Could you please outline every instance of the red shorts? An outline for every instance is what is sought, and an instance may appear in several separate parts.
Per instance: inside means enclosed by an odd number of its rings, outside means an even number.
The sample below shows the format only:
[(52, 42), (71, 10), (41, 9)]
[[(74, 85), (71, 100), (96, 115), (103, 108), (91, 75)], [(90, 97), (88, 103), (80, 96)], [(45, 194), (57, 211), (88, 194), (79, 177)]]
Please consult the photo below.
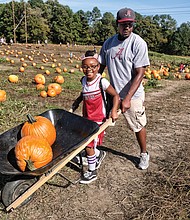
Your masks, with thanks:
[(105, 131), (101, 132), (98, 136), (98, 137), (88, 144), (88, 148), (89, 147), (93, 148), (91, 147), (101, 146), (103, 141)]

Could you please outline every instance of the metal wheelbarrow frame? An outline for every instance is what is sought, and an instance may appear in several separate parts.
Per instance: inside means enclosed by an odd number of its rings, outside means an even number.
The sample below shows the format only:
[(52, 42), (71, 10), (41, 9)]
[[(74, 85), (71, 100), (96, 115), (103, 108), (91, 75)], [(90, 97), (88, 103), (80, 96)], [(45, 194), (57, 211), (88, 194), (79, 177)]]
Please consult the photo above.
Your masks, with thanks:
[[(13, 201), (5, 201), (6, 205), (6, 212), (11, 211), (18, 207), (19, 205), (23, 204), (29, 200), (33, 193), (46, 182), (57, 173), (77, 155), (81, 153), (89, 143), (93, 140), (103, 131), (109, 126), (113, 125), (111, 117), (108, 119), (100, 126), (96, 123), (86, 119), (80, 116), (71, 113), (61, 109), (51, 109), (39, 115), (49, 118), (55, 126), (57, 135), (55, 143), (52, 146), (54, 156), (52, 161), (45, 166), (37, 169), (33, 171), (29, 171), (21, 172), (18, 168), (14, 159), (13, 151), (16, 143), (20, 138), (20, 131), (23, 125), (23, 123), (7, 131), (0, 135), (0, 148), (3, 146), (2, 150), (0, 149), (0, 173), (8, 175), (14, 175), (16, 180), (12, 182), (8, 182), (6, 189), (2, 191), (2, 199), (3, 201), (3, 196), (7, 197), (7, 193), (11, 194), (12, 197), (14, 197)], [(75, 143), (71, 142), (74, 138)], [(15, 193), (14, 189), (17, 189), (17, 192)], [(38, 180), (33, 179), (37, 177)], [(12, 190), (9, 188), (13, 187)], [(22, 177), (20, 180), (20, 175)]]

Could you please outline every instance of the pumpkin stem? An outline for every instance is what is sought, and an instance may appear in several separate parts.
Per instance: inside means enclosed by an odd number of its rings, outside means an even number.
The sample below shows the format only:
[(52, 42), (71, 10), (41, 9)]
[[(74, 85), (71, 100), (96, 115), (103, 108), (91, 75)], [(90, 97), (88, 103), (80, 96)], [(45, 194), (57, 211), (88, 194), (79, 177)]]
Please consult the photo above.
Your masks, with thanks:
[(31, 114), (27, 114), (27, 117), (30, 124), (31, 122), (31, 124), (37, 121), (35, 119)]
[(36, 169), (32, 161), (29, 159), (30, 160), (25, 160), (25, 161), (27, 164), (27, 168), (31, 171), (35, 170)]

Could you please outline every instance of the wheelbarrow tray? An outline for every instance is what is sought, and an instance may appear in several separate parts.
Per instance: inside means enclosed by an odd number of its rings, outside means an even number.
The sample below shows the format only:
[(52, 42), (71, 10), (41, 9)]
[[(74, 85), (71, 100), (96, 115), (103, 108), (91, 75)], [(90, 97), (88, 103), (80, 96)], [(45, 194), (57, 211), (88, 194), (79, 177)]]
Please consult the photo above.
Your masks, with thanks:
[(44, 166), (33, 171), (27, 171), (21, 172), (18, 167), (15, 158), (14, 149), (17, 143), (21, 137), (21, 129), (24, 123), (21, 124), (5, 132), (0, 135), (0, 173), (8, 175), (31, 175), (36, 176), (41, 175), (46, 172), (61, 160), (68, 154), (76, 149), (84, 143), (94, 134), (100, 129), (97, 123), (91, 121), (80, 116), (61, 109), (51, 109), (39, 115), (48, 118), (52, 122), (56, 129), (56, 140), (52, 146), (53, 154), (53, 158), (51, 162)]

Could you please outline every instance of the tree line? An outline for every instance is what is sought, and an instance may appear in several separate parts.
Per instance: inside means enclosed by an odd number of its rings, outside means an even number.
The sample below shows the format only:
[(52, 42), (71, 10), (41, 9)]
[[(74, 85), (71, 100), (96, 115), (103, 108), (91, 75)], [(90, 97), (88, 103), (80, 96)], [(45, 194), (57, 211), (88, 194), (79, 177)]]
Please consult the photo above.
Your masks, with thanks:
[[(27, 3), (22, 0), (18, 3), (13, 1), (5, 4), (0, 4), (0, 37), (5, 37), (8, 43), (12, 39), (20, 43), (32, 43), (43, 42), (48, 41), (49, 43), (62, 44), (71, 43), (69, 44), (93, 45), (102, 45), (105, 40), (117, 32), (116, 19), (112, 13), (110, 12), (101, 13), (98, 7), (94, 7), (92, 11), (85, 12), (80, 10), (75, 13), (71, 10), (69, 6), (62, 5), (56, 0), (48, 0), (44, 3), (43, 0), (29, 0)], [(136, 18), (137, 22), (135, 25), (134, 32), (138, 34), (147, 42), (149, 49), (156, 52), (177, 55), (190, 56), (190, 22), (183, 23), (177, 28), (177, 22), (169, 15), (142, 16), (142, 15), (136, 12)]]

